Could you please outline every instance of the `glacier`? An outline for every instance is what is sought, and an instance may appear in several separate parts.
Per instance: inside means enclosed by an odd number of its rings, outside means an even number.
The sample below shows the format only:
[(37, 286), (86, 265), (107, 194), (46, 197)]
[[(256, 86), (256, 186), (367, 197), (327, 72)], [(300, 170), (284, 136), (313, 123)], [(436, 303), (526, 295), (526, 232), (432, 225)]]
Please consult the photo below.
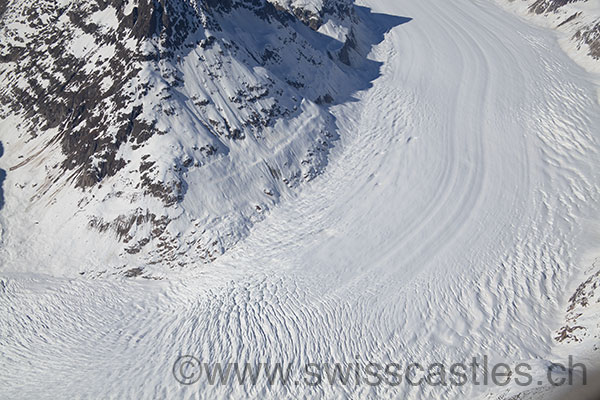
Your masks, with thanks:
[[(180, 355), (193, 355), (204, 362), (289, 362), (299, 369), (306, 363), (347, 362), (454, 363), (485, 355), (493, 362), (529, 363), (541, 377), (553, 362), (565, 362), (568, 355), (597, 368), (598, 306), (584, 307), (585, 333), (577, 340), (559, 340), (571, 297), (598, 269), (600, 231), (600, 114), (599, 93), (600, 74), (575, 63), (562, 49), (555, 31), (526, 21), (489, 0), (359, 0), (356, 11), (382, 41), (374, 41), (365, 62), (380, 65), (377, 77), (351, 94), (351, 100), (328, 105), (337, 137), (322, 171), (283, 196), (236, 244), (210, 263), (199, 263), (192, 268), (158, 269), (147, 276), (87, 275), (46, 268), (42, 259), (53, 252), (55, 238), (34, 237), (35, 243), (6, 246), (7, 231), (3, 229), (2, 244), (5, 255), (0, 273), (0, 396), (8, 398), (361, 398), (454, 399), (547, 398), (561, 390), (550, 387), (476, 386), (269, 385), (264, 379), (253, 385), (211, 385), (204, 379), (186, 387), (173, 376), (173, 364)], [(13, 184), (6, 151), (0, 165), (7, 172), (2, 224), (22, 206), (6, 185)], [(29, 249), (45, 249), (41, 257), (26, 255)], [(110, 242), (100, 252), (111, 252)], [(36, 266), (19, 260), (36, 260)]]

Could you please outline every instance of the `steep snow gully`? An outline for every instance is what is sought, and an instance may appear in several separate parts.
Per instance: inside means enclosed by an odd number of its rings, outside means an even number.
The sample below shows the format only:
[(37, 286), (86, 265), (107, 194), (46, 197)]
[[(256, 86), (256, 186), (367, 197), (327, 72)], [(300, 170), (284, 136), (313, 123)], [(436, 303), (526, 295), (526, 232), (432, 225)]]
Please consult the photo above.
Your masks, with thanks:
[(298, 398), (322, 395), (328, 398), (472, 398), (502, 389), (486, 386), (379, 385), (273, 384), (261, 377), (256, 385), (211, 385), (205, 378), (185, 387), (173, 377), (173, 364), (180, 355), (193, 355), (204, 362), (290, 363), (299, 372), (306, 363), (453, 363), (484, 356), (511, 364), (527, 362), (542, 369), (549, 361), (559, 361), (553, 340), (568, 298), (598, 240), (600, 108), (594, 78), (562, 53), (552, 32), (531, 26), (489, 1), (365, 0), (360, 3), (376, 13), (408, 17), (412, 20), (389, 29), (383, 42), (372, 50), (371, 57), (382, 63), (381, 74), (370, 89), (356, 94), (356, 101), (334, 107), (341, 138), (325, 173), (272, 211), (242, 243), (213, 264), (160, 281), (63, 279), (29, 274), (3, 274), (0, 283), (0, 398), (65, 398), (77, 395), (92, 398)]

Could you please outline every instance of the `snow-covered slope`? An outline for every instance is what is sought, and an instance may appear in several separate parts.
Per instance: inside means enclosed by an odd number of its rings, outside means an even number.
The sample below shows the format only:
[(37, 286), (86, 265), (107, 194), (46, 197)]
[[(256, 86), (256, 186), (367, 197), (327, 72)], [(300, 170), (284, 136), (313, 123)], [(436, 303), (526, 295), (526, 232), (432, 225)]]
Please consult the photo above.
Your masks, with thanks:
[(4, 230), (1, 254), (5, 267), (66, 274), (114, 272), (124, 267), (146, 269), (146, 273), (212, 260), (236, 243), (266, 211), (303, 182), (309, 181), (323, 170), (330, 149), (336, 139), (336, 129), (328, 105), (347, 101), (352, 91), (367, 88), (370, 77), (358, 70), (376, 71), (376, 66), (364, 61), (355, 33), (361, 24), (347, 1), (333, 0), (305, 5), (319, 20), (318, 25), (297, 16), (304, 9), (302, 4), (283, 5), (261, 1), (99, 1), (93, 0), (32, 2), (11, 0), (3, 12), (0, 33), (0, 127), (6, 155), (0, 162), (8, 173), (4, 189), (8, 200), (2, 214)]
[(500, 3), (533, 21), (544, 26), (559, 30), (561, 36), (560, 41), (562, 47), (569, 54), (581, 65), (594, 72), (600, 72), (599, 59), (600, 61), (600, 1), (596, 0), (496, 0)]
[(577, 291), (578, 286), (596, 272), (589, 270), (598, 254), (600, 194), (600, 107), (593, 75), (575, 64), (558, 46), (554, 31), (532, 26), (488, 0), (363, 0), (356, 12), (366, 29), (385, 39), (373, 48), (368, 58), (381, 65), (381, 76), (368, 88), (352, 95), (355, 101), (340, 102), (329, 109), (337, 125), (338, 144), (331, 149), (327, 169), (276, 206), (239, 244), (211, 264), (170, 271), (163, 280), (79, 277), (72, 279), (6, 270), (43, 269), (44, 265), (3, 265), (0, 281), (0, 397), (13, 398), (221, 398), (294, 399), (298, 398), (443, 399), (505, 398), (533, 388), (476, 386), (346, 385), (269, 385), (264, 376), (254, 385), (210, 385), (204, 377), (194, 385), (182, 386), (173, 375), (173, 366), (180, 355), (194, 355), (203, 362), (291, 363), (297, 373), (307, 363), (400, 363), (456, 363), (487, 355), (491, 363), (502, 361), (512, 366), (527, 361), (541, 378), (554, 362), (565, 362), (566, 351), (592, 367), (599, 350), (582, 353), (567, 349), (556, 340), (565, 324), (582, 324), (564, 313), (572, 302), (577, 313), (584, 297), (590, 298), (594, 281)]

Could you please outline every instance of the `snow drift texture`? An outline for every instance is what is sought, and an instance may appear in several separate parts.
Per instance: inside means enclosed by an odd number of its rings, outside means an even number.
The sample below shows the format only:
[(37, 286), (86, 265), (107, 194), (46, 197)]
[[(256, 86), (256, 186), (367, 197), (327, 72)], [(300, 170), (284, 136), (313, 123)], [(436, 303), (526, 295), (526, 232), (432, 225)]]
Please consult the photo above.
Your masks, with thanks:
[[(0, 398), (184, 398), (282, 399), (313, 398), (421, 399), (548, 399), (556, 388), (536, 386), (555, 362), (566, 363), (567, 353), (592, 367), (598, 360), (598, 261), (600, 190), (600, 107), (595, 79), (560, 50), (554, 31), (534, 26), (486, 0), (367, 0), (354, 10), (358, 20), (326, 16), (319, 2), (280, 3), (274, 8), (292, 22), (265, 22), (259, 9), (207, 2), (204, 13), (217, 21), (222, 31), (199, 35), (193, 52), (174, 51), (167, 71), (183, 70), (183, 84), (168, 79), (163, 87), (177, 86), (171, 97), (153, 101), (156, 87), (143, 91), (142, 112), (131, 125), (152, 126), (145, 107), (172, 106), (174, 113), (195, 115), (209, 129), (217, 129), (196, 110), (187, 81), (205, 81), (208, 88), (194, 101), (210, 109), (222, 91), (210, 83), (219, 70), (205, 69), (201, 55), (234, 72), (226, 57), (235, 43), (242, 48), (281, 37), (286, 44), (273, 53), (299, 50), (293, 31), (311, 43), (311, 54), (329, 65), (331, 80), (299, 55), (281, 71), (310, 67), (303, 80), (272, 87), (292, 91), (288, 108), (297, 105), (300, 114), (276, 118), (275, 127), (227, 139), (224, 121), (218, 134), (186, 133), (200, 150), (213, 137), (217, 158), (195, 159), (186, 172), (209, 171), (204, 185), (182, 190), (183, 200), (168, 206), (139, 182), (142, 157), (149, 153), (158, 171), (169, 170), (159, 160), (181, 151), (167, 146), (178, 130), (154, 134), (145, 142), (125, 143), (115, 158), (133, 162), (92, 186), (81, 186), (82, 169), (67, 169), (72, 181), (58, 181), (41, 200), (29, 200), (50, 173), (61, 177), (64, 159), (59, 126), (40, 132), (37, 137), (7, 107), (1, 133), (5, 149), (0, 166), (5, 171), (2, 252), (0, 282)], [(315, 144), (300, 138), (329, 121), (335, 122), (338, 139), (329, 150), (326, 169), (291, 193), (284, 181), (298, 155), (266, 189), (260, 174), (248, 173), (258, 196), (271, 199), (264, 189), (283, 199), (238, 244), (211, 263), (160, 271), (158, 265), (128, 265), (120, 275), (99, 279), (60, 277), (28, 272), (75, 273), (113, 252), (116, 232), (112, 225), (94, 237), (87, 228), (90, 216), (100, 216), (99, 227), (129, 212), (128, 192), (117, 187), (139, 188), (139, 203), (148, 208), (180, 210), (183, 222), (200, 209), (187, 201), (214, 198), (213, 208), (244, 204), (256, 211), (256, 202), (234, 199), (242, 191), (228, 182), (248, 169), (272, 176), (263, 161), (246, 162), (261, 153), (274, 169), (277, 149)], [(491, 363), (531, 364), (533, 388), (474, 386), (302, 385), (270, 386), (264, 377), (254, 385), (209, 385), (205, 379), (185, 388), (173, 378), (172, 365), (181, 354), (193, 354), (204, 362), (291, 362), (297, 372), (308, 362), (443, 363), (447, 365), (487, 355)], [(148, 79), (166, 79), (154, 64), (160, 37), (155, 34), (144, 52), (152, 59), (140, 61)], [(166, 230), (181, 233), (181, 243), (203, 230), (172, 220)], [(246, 57), (253, 72), (279, 70), (254, 52)], [(239, 115), (261, 103), (276, 95), (275, 90), (254, 102), (244, 99), (261, 96), (247, 88)], [(281, 146), (259, 153), (258, 136), (282, 138)], [(6, 25), (23, 37), (35, 31), (22, 19)], [(161, 129), (180, 120), (163, 112), (154, 127)], [(8, 86), (9, 72), (3, 73), (3, 89), (29, 86), (27, 79)], [(135, 257), (152, 257), (150, 241)], [(220, 32), (237, 33), (227, 46)], [(126, 231), (128, 236), (145, 228), (135, 223)], [(347, 86), (364, 89), (345, 97)], [(121, 176), (132, 178), (132, 186), (121, 184)], [(219, 104), (225, 114), (229, 93)], [(237, 218), (224, 218), (217, 223), (229, 224)], [(111, 15), (93, 18), (115, 22)], [(21, 100), (12, 94), (8, 105)], [(72, 48), (82, 52), (86, 42)], [(240, 24), (251, 20), (252, 30)], [(290, 129), (276, 130), (281, 122)]]
[(545, 26), (557, 29), (562, 33), (561, 45), (574, 59), (587, 68), (600, 73), (599, 61), (600, 59), (600, 2), (596, 0), (496, 0), (506, 5), (511, 9)]

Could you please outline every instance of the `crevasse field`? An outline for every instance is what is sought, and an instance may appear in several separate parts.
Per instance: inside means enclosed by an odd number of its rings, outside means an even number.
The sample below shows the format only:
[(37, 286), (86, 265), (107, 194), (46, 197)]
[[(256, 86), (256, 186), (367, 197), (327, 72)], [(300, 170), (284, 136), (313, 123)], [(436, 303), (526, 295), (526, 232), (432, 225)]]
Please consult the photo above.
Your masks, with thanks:
[[(564, 323), (567, 301), (600, 251), (598, 212), (600, 208), (600, 134), (599, 77), (577, 65), (561, 50), (554, 31), (534, 26), (487, 0), (362, 0), (358, 3), (376, 14), (386, 38), (373, 48), (369, 58), (382, 63), (381, 75), (369, 89), (354, 94), (355, 101), (334, 107), (339, 136), (326, 171), (271, 211), (242, 242), (212, 264), (172, 274), (168, 280), (149, 280), (62, 278), (7, 269), (0, 277), (0, 398), (202, 398), (352, 398), (467, 399), (515, 394), (528, 388), (482, 386), (382, 385), (270, 385), (262, 376), (255, 385), (211, 385), (205, 378), (187, 387), (174, 379), (173, 365), (180, 355), (193, 355), (206, 363), (291, 363), (300, 372), (306, 363), (347, 362), (450, 364), (485, 355), (495, 362), (528, 363), (543, 377), (548, 363), (563, 361), (568, 353), (592, 365), (596, 356), (579, 346), (557, 343), (553, 338)], [(388, 26), (389, 15), (405, 17), (404, 23)]]

